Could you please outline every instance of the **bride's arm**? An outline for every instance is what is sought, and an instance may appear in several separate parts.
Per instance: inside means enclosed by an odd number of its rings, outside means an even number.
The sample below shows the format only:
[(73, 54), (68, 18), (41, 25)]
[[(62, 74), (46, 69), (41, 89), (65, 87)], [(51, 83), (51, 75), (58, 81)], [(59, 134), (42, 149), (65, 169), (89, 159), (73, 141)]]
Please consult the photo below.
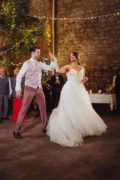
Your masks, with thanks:
[(56, 58), (55, 56), (51, 55), (51, 57), (50, 57), (54, 62), (56, 72), (58, 72), (62, 74), (62, 73), (66, 73), (69, 69), (69, 65), (66, 65), (60, 68)]

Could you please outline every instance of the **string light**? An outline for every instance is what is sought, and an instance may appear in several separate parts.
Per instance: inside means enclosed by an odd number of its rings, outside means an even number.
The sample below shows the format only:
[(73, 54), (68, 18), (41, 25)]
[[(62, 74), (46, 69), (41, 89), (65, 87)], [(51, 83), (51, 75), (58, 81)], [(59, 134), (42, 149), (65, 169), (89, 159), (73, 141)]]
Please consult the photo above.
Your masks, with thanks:
[(11, 62), (11, 65), (16, 66), (18, 67), (22, 65), (22, 63), (14, 64), (16, 63)]
[(6, 53), (11, 50), (13, 49), (19, 44), (25, 40), (22, 40), (20, 41), (15, 44), (10, 48), (4, 51), (5, 50), (1, 51), (0, 52), (1, 53), (3, 52)]
[[(120, 12), (115, 12), (117, 13), (112, 13), (104, 15), (95, 16), (85, 17), (68, 18), (64, 17), (62, 18), (60, 17), (56, 18), (58, 17), (55, 18), (43, 16), (42, 17), (38, 16), (34, 15), (36, 16), (33, 16), (29, 15), (29, 17), (37, 18), (43, 20), (44, 19), (56, 21), (65, 21), (70, 20), (71, 21), (75, 21), (86, 20), (84, 21), (89, 20), (93, 20), (99, 18), (107, 18), (111, 16), (120, 16)], [(6, 53), (11, 50), (13, 49), (19, 44), (25, 40), (21, 40), (23, 41), (18, 42), (10, 48), (5, 51), (1, 51), (0, 53), (4, 52), (5, 53)], [(31, 31), (32, 33), (32, 30), (28, 30)], [(51, 35), (50, 33), (49, 35)], [(48, 21), (47, 22), (48, 24)]]
[[(51, 34), (50, 25), (48, 21), (46, 21), (45, 28), (45, 37), (47, 42), (48, 48), (48, 53), (50, 56), (51, 50)], [(22, 40), (16, 43), (10, 48), (6, 50), (5, 51), (4, 50), (0, 52), (1, 53), (3, 53), (4, 51), (5, 55), (8, 51), (13, 50), (16, 46), (22, 42), (24, 42), (24, 40)], [(20, 66), (23, 64), (21, 63), (15, 64), (11, 62), (11, 65), (16, 66)], [(6, 65), (7, 64), (2, 61), (1, 63), (2, 65)], [(3, 56), (5, 56), (4, 54)]]
[[(62, 18), (60, 17), (56, 18), (58, 17), (52, 18), (54, 17), (48, 17), (44, 16), (40, 17), (41, 16), (35, 16), (37, 15), (33, 16), (29, 15), (29, 17), (36, 18), (41, 20), (45, 20), (47, 19), (46, 25), (47, 23), (47, 28), (46, 32), (47, 36), (48, 48), (48, 52), (50, 55), (51, 37), (50, 26), (48, 22), (49, 20), (56, 21), (81, 21), (85, 20), (83, 21), (93, 20), (99, 18), (107, 18), (113, 16), (120, 16), (120, 12), (115, 12), (117, 13), (112, 13), (108, 14), (95, 16), (83, 17), (78, 17), (70, 18), (62, 17)], [(11, 50), (15, 48), (16, 46), (22, 42), (24, 42), (24, 40), (22, 40), (18, 42), (10, 48), (4, 51), (4, 50), (0, 52), (0, 53), (4, 53), (2, 52), (6, 53)], [(22, 63), (15, 64), (11, 62), (11, 65), (18, 66), (22, 64)], [(33, 30), (28, 30), (31, 31)]]
[(117, 13), (112, 13), (108, 14), (95, 16), (83, 17), (79, 17), (69, 18), (65, 17), (61, 18), (61, 17), (56, 18), (58, 17), (52, 18), (54, 17), (50, 17), (42, 16), (44, 17), (36, 16), (28, 16), (31, 17), (39, 19), (42, 19), (40, 20), (44, 19), (58, 21), (65, 21), (69, 20), (73, 21), (76, 20), (74, 21), (79, 20), (77, 21), (84, 20), (93, 20), (99, 18), (107, 18), (111, 16), (120, 16), (120, 12), (115, 12)]

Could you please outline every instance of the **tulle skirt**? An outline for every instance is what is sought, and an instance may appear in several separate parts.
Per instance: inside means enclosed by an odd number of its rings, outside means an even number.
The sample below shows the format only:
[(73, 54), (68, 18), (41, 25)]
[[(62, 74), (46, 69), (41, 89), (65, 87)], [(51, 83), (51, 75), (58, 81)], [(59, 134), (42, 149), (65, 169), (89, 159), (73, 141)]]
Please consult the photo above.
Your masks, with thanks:
[(95, 111), (92, 106), (88, 93), (85, 88), (83, 84), (84, 83), (80, 83), (67, 81), (63, 88), (61, 92), (60, 100), (57, 108), (53, 110), (50, 116), (49, 121), (47, 127), (47, 135), (50, 136), (50, 140), (63, 146), (71, 147), (75, 147), (78, 146), (84, 142), (83, 137), (96, 135), (100, 135), (105, 132), (107, 127), (103, 120), (101, 118)]

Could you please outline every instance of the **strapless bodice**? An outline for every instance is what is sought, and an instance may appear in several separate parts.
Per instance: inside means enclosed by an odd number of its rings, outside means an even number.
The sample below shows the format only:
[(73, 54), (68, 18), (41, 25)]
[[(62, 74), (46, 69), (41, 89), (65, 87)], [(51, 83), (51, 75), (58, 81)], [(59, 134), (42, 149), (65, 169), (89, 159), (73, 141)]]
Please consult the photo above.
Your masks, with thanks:
[(66, 76), (67, 74), (67, 79), (68, 81), (77, 82), (82, 82), (84, 74), (84, 68), (82, 68), (79, 72), (75, 69), (71, 69), (67, 72)]

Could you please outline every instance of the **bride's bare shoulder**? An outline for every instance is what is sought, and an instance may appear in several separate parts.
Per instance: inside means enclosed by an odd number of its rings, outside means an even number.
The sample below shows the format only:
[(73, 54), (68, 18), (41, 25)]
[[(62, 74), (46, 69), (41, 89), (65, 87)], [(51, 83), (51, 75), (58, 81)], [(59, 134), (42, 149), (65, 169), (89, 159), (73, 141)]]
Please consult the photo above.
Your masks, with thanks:
[(84, 66), (80, 65), (79, 64), (79, 68), (80, 70), (84, 69)]

